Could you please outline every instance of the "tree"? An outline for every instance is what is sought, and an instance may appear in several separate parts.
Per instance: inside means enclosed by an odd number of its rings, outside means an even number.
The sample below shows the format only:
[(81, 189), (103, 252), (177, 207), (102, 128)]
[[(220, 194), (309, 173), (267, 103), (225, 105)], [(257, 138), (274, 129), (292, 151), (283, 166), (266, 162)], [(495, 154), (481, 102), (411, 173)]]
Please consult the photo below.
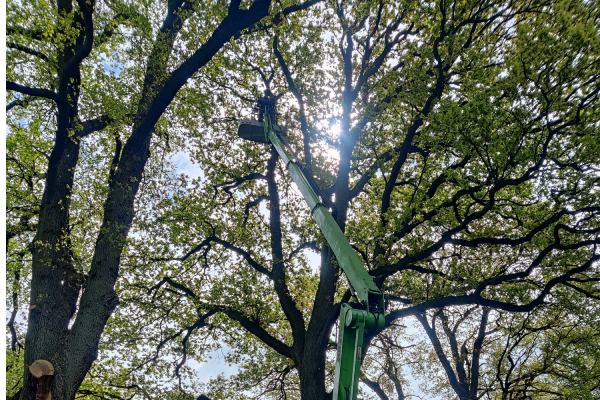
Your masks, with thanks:
[[(183, 353), (189, 355), (191, 337), (209, 326), (219, 332), (248, 372), (238, 385), (238, 392), (259, 384), (274, 371), (281, 371), (277, 392), (296, 385), (303, 398), (325, 398), (332, 374), (326, 356), (340, 301), (350, 298), (327, 248), (322, 242), (275, 155), (263, 146), (236, 141), (234, 123), (245, 100), (256, 97), (266, 86), (279, 96), (279, 115), (288, 127), (288, 139), (319, 192), (390, 297), (391, 307), (388, 323), (433, 309), (463, 305), (477, 305), (512, 313), (527, 312), (553, 299), (565, 288), (592, 299), (597, 297), (598, 222), (595, 139), (598, 114), (597, 36), (592, 27), (598, 9), (586, 3), (548, 5), (530, 2), (440, 3), (415, 6), (376, 3), (362, 8), (340, 3), (314, 9), (316, 20), (297, 26), (293, 20), (276, 38), (250, 44), (241, 42), (239, 51), (223, 53), (224, 61), (241, 76), (209, 75), (201, 83), (219, 89), (229, 84), (233, 89), (216, 97), (225, 110), (217, 121), (211, 113), (202, 116), (218, 135), (203, 135), (195, 155), (205, 175), (196, 185), (164, 201), (162, 214), (135, 248), (140, 258), (151, 249), (164, 255), (150, 258), (129, 279), (137, 289), (136, 300), (151, 320), (176, 307), (190, 311), (177, 317), (182, 329), (163, 331), (163, 339), (180, 339)], [(318, 273), (308, 270), (303, 250), (318, 250), (321, 260)], [(327, 132), (326, 117), (339, 123), (339, 139)], [(163, 272), (157, 280), (142, 271), (159, 266)], [(575, 19), (581, 22), (575, 27), (566, 22)]]
[[(41, 201), (36, 211), (35, 235), (31, 245), (31, 291), (24, 359), (25, 365), (21, 400), (36, 397), (36, 381), (27, 368), (36, 360), (48, 360), (56, 371), (52, 386), (52, 397), (59, 399), (72, 399), (97, 355), (98, 344), (105, 325), (119, 301), (114, 286), (119, 274), (120, 259), (134, 216), (134, 203), (149, 154), (154, 130), (161, 116), (189, 78), (212, 59), (218, 51), (243, 30), (252, 27), (269, 14), (270, 1), (257, 1), (243, 7), (238, 0), (227, 5), (217, 2), (201, 10), (198, 3), (177, 0), (168, 2), (160, 27), (136, 9), (138, 5), (115, 2), (99, 5), (90, 0), (59, 1), (55, 4), (38, 4), (25, 7), (14, 2), (9, 8), (9, 68), (6, 89), (14, 94), (6, 110), (27, 105), (33, 100), (43, 99), (42, 111), (56, 113), (56, 118), (46, 122), (46, 129), (55, 129), (54, 143), (48, 158)], [(110, 126), (115, 130), (114, 151), (104, 183), (106, 192), (100, 226), (89, 268), (80, 271), (76, 267), (71, 230), (71, 200), (81, 143), (89, 136)], [(145, 72), (135, 68), (132, 75), (120, 82), (109, 79), (111, 71), (101, 69), (102, 58), (128, 45), (122, 41), (111, 42), (127, 24), (152, 44), (146, 50), (145, 59), (129, 58), (121, 62), (145, 62)], [(204, 40), (187, 51), (175, 51), (182, 30), (189, 19), (196, 22), (210, 21), (208, 28), (199, 30)], [(104, 81), (122, 93), (126, 87), (139, 88), (138, 93), (129, 93), (119, 99), (106, 99), (98, 91)], [(26, 214), (21, 214), (20, 223), (8, 236), (30, 229)], [(292, 5), (279, 11), (284, 15), (312, 5), (310, 1), (299, 5)], [(123, 142), (119, 135), (120, 127), (131, 125), (131, 132)], [(47, 24), (48, 16), (54, 19), (53, 24)], [(152, 35), (152, 28), (158, 28), (156, 35)]]
[[(267, 88), (277, 95), (280, 124), (287, 126), (287, 140), (313, 185), (389, 297), (388, 334), (409, 316), (431, 317), (439, 308), (456, 312), (476, 306), (510, 315), (529, 312), (572, 296), (583, 315), (595, 315), (598, 295), (598, 117), (599, 70), (598, 5), (582, 1), (561, 2), (513, 1), (398, 3), (380, 1), (367, 3), (323, 2), (310, 9), (301, 19), (294, 15), (273, 18), (273, 24), (231, 43), (183, 88), (168, 117), (188, 141), (203, 174), (197, 179), (172, 183), (139, 212), (123, 258), (122, 280), (118, 284), (123, 301), (107, 334), (118, 342), (111, 346), (131, 362), (130, 380), (143, 385), (141, 372), (165, 376), (164, 365), (172, 364), (183, 397), (203, 388), (216, 398), (269, 397), (319, 399), (330, 396), (334, 326), (341, 302), (351, 299), (337, 266), (275, 153), (266, 146), (241, 142), (235, 135), (235, 122), (249, 116), (252, 101)], [(237, 376), (217, 379), (200, 388), (185, 382), (189, 358), (203, 358), (212, 347), (229, 347), (229, 359), (241, 367)], [(482, 385), (457, 377), (458, 386), (472, 395)], [(320, 260), (318, 269), (311, 269), (308, 257), (316, 252)]]
[(423, 332), (420, 341), (417, 334), (407, 335), (406, 330), (391, 329), (389, 333), (381, 335), (385, 343), (392, 333), (396, 341), (406, 342), (408, 336), (417, 341), (409, 346), (399, 346), (392, 343), (382, 347), (377, 343), (372, 362), (383, 363), (383, 367), (371, 369), (373, 378), (364, 381), (380, 399), (403, 398), (406, 387), (402, 389), (407, 374), (424, 376), (426, 383), (422, 389), (429, 395), (438, 398), (493, 399), (556, 398), (594, 398), (598, 392), (598, 364), (592, 360), (597, 358), (598, 322), (587, 313), (581, 314), (581, 307), (572, 308), (574, 298), (569, 296), (551, 304), (545, 305), (527, 313), (507, 313), (474, 306), (448, 307), (434, 310), (416, 316)]
[[(431, 324), (428, 320), (426, 315), (420, 313), (416, 316), (430, 340), (438, 359), (446, 373), (450, 385), (460, 400), (479, 398), (480, 359), (484, 342), (486, 338), (488, 321), (490, 310), (486, 308), (482, 310), (480, 319), (476, 334), (459, 344), (457, 337), (459, 327), (470, 315), (475, 310), (471, 308), (458, 316), (457, 320), (452, 326), (444, 309), (437, 310), (433, 315)], [(449, 345), (451, 357), (448, 356), (442, 345), (436, 326), (436, 322), (440, 323)]]

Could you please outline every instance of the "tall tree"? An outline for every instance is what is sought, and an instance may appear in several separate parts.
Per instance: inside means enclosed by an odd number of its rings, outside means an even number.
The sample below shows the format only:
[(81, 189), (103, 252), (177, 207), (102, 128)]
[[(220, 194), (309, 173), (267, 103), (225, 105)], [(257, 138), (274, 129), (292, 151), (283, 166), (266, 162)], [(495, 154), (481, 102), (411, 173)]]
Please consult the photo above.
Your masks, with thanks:
[[(91, 255), (89, 282), (102, 276), (94, 273), (122, 254), (122, 280), (117, 282), (122, 301), (108, 329), (107, 361), (97, 368), (108, 376), (116, 361), (109, 353), (119, 352), (113, 393), (152, 397), (168, 365), (177, 378), (173, 395), (188, 398), (203, 388), (216, 398), (245, 398), (249, 397), (322, 399), (330, 397), (335, 323), (341, 302), (351, 299), (341, 272), (274, 152), (267, 146), (239, 141), (235, 133), (237, 120), (250, 117), (254, 100), (267, 88), (278, 97), (279, 123), (286, 126), (287, 140), (311, 182), (388, 296), (387, 331), (372, 340), (374, 349), (394, 334), (415, 335), (395, 328), (414, 316), (420, 316), (434, 339), (442, 334), (428, 320), (440, 309), (458, 313), (469, 307), (484, 307), (491, 315), (529, 313), (548, 303), (569, 302), (586, 317), (597, 311), (599, 241), (598, 152), (600, 38), (596, 29), (600, 11), (594, 2), (482, 1), (382, 2), (329, 1), (318, 4), (300, 18), (282, 5), (271, 19), (252, 26), (253, 36), (242, 35), (221, 50), (178, 93), (162, 122), (153, 110), (162, 103), (168, 82), (188, 63), (189, 50), (172, 42), (171, 60), (160, 64), (165, 77), (146, 82), (132, 100), (134, 107), (119, 107), (122, 118), (133, 117), (133, 129), (113, 168), (104, 167), (110, 181), (95, 253)], [(132, 223), (133, 200), (140, 184), (148, 147), (152, 128), (166, 145), (177, 139), (166, 129), (175, 127), (188, 144), (192, 158), (202, 167), (198, 179), (167, 182), (156, 180), (158, 194), (141, 207), (127, 243), (123, 241)], [(189, 382), (190, 359), (201, 359), (213, 348), (225, 348), (228, 360), (238, 365), (240, 372), (229, 378), (219, 377), (200, 387)], [(209, 36), (232, 12), (217, 4), (213, 14), (182, 13), (178, 37), (188, 44)], [(437, 360), (446, 359), (460, 397), (469, 398), (482, 386), (473, 370), (479, 366), (440, 344)], [(394, 391), (398, 398), (410, 396), (401, 365), (408, 364), (400, 351), (400, 368), (386, 358), (387, 377), (374, 380), (370, 369), (362, 380), (380, 398)], [(91, 285), (83, 293), (78, 314), (97, 303), (83, 301)], [(27, 219), (13, 218), (14, 226), (27, 227)], [(517, 325), (504, 328), (504, 338), (510, 338)], [(170, 57), (157, 49), (155, 55), (163, 61)], [(100, 385), (91, 383), (86, 389), (91, 394)], [(155, 39), (172, 37), (161, 31)], [(139, 52), (135, 40), (130, 53)]]
[[(33, 399), (41, 384), (29, 371), (35, 360), (47, 360), (54, 370), (50, 395), (57, 399), (72, 399), (97, 355), (98, 344), (105, 325), (119, 301), (114, 287), (119, 274), (121, 256), (134, 215), (134, 203), (150, 152), (152, 137), (159, 119), (189, 78), (211, 60), (218, 51), (243, 30), (252, 27), (269, 14), (270, 1), (257, 1), (242, 5), (240, 1), (207, 4), (182, 0), (169, 1), (164, 9), (161, 4), (131, 4), (114, 2), (98, 5), (92, 0), (60, 0), (54, 4), (23, 5), (14, 3), (9, 6), (9, 65), (7, 90), (12, 93), (7, 110), (17, 106), (26, 106), (33, 100), (44, 99), (42, 109), (56, 113), (56, 118), (47, 124), (55, 130), (53, 146), (48, 158), (43, 193), (36, 215), (35, 235), (32, 242), (31, 290), (25, 350), (24, 380), (20, 399)], [(81, 271), (76, 269), (71, 226), (72, 209), (71, 202), (82, 141), (91, 134), (117, 124), (131, 126), (130, 133), (123, 141), (117, 133), (105, 181), (106, 190), (101, 221), (89, 267)], [(114, 103), (125, 106), (125, 111), (116, 109), (98, 110), (98, 87), (93, 75), (101, 68), (102, 58), (111, 55), (110, 41), (125, 25), (143, 32), (151, 43), (145, 56), (143, 73), (127, 82), (136, 93)], [(202, 40), (185, 51), (175, 51), (178, 45), (187, 41), (177, 40), (186, 24), (192, 21), (197, 25), (205, 23), (206, 28), (196, 30)], [(161, 23), (138, 11), (138, 6), (163, 14)], [(308, 7), (313, 1), (279, 10), (284, 15)], [(141, 61), (129, 58), (120, 63)], [(128, 68), (122, 63), (115, 68)], [(99, 111), (107, 114), (88, 115)], [(29, 228), (24, 220), (23, 229)]]
[[(218, 99), (233, 118), (245, 99), (254, 97), (267, 86), (279, 96), (280, 120), (288, 126), (288, 139), (310, 179), (383, 288), (391, 295), (387, 323), (442, 307), (473, 305), (515, 313), (531, 311), (566, 290), (593, 299), (597, 296), (598, 234), (597, 171), (598, 65), (597, 5), (581, 2), (555, 4), (495, 1), (468, 3), (442, 1), (417, 5), (379, 2), (360, 6), (344, 2), (327, 3), (303, 24), (274, 29), (277, 39), (266, 38), (260, 47), (240, 42), (240, 50), (222, 55), (244, 78), (208, 76), (204, 82), (217, 88), (235, 82), (235, 90)], [(236, 142), (233, 123), (228, 118), (212, 122), (219, 135), (204, 137), (196, 154), (206, 176), (196, 187), (169, 200), (152, 236), (171, 234), (162, 258), (147, 261), (163, 267), (163, 278), (156, 280), (133, 274), (152, 296), (139, 297), (148, 313), (189, 303), (190, 315), (182, 320), (182, 330), (163, 338), (180, 338), (187, 356), (191, 334), (206, 326), (224, 330), (226, 344), (237, 349), (238, 357), (262, 343), (268, 352), (256, 352), (243, 364), (254, 371), (255, 385), (270, 374), (269, 367), (282, 372), (277, 380), (285, 388), (297, 385), (302, 398), (327, 398), (332, 376), (325, 358), (340, 303), (350, 298), (329, 251), (316, 232), (274, 153), (265, 146)], [(321, 257), (318, 271), (308, 270), (302, 251), (315, 248)], [(463, 379), (467, 398), (478, 386)], [(203, 279), (192, 276), (200, 266), (206, 273)], [(340, 130), (337, 137), (328, 121)], [(270, 42), (272, 55), (264, 53)]]

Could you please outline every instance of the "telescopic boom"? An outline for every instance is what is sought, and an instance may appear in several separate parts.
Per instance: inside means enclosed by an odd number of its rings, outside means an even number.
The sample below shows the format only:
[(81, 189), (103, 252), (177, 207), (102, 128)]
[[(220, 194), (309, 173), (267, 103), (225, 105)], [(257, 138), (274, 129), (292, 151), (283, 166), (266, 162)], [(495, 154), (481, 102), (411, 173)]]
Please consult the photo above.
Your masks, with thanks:
[(364, 335), (367, 331), (383, 329), (384, 320), (384, 296), (365, 267), (360, 257), (350, 244), (339, 226), (308, 181), (302, 170), (288, 151), (284, 142), (278, 134), (281, 130), (275, 125), (275, 105), (273, 100), (263, 97), (259, 102), (259, 122), (251, 121), (241, 122), (237, 134), (242, 138), (258, 142), (272, 144), (285, 164), (291, 176), (309, 207), (312, 216), (333, 252), (339, 265), (347, 278), (353, 295), (359, 304), (354, 307), (349, 304), (342, 304), (340, 313), (335, 378), (333, 400), (356, 400), (363, 352)]

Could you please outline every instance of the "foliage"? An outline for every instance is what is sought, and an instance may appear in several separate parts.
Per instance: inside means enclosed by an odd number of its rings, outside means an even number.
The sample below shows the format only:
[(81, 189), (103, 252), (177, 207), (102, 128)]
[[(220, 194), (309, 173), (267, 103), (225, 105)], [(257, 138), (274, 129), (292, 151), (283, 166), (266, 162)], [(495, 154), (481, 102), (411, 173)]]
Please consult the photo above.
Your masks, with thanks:
[[(115, 286), (120, 302), (103, 330), (98, 357), (77, 392), (81, 398), (194, 398), (202, 392), (214, 399), (325, 398), (332, 387), (336, 321), (340, 303), (351, 299), (347, 284), (282, 163), (268, 146), (242, 141), (236, 134), (238, 120), (252, 118), (255, 99), (268, 89), (277, 97), (279, 124), (286, 127), (287, 142), (314, 186), (389, 299), (385, 331), (369, 339), (361, 388), (364, 398), (384, 399), (426, 395), (430, 398), (593, 398), (598, 396), (599, 285), (600, 51), (600, 6), (588, 1), (494, 1), (374, 2), (318, 1), (296, 12), (293, 2), (274, 2), (257, 22), (234, 31), (217, 52), (172, 93), (167, 89), (173, 76), (212, 36), (231, 12), (223, 2), (187, 3), (174, 15), (164, 2), (98, 3), (94, 9), (96, 31), (94, 49), (81, 65), (80, 100), (70, 133), (102, 114), (103, 125), (81, 137), (70, 196), (68, 239), (74, 270), (87, 280), (102, 249), (99, 238), (122, 243)], [(36, 232), (56, 129), (53, 101), (12, 91), (8, 119), (8, 279), (15, 295), (11, 308), (25, 310), (32, 277), (31, 243)], [(32, 87), (56, 89), (56, 55), (77, 37), (76, 13), (58, 15), (52, 3), (8, 4), (8, 13), (14, 27), (9, 36), (7, 77)], [(135, 213), (125, 234), (113, 235), (105, 216), (123, 211), (109, 208), (119, 170)], [(126, 173), (124, 145), (134, 149), (144, 119), (155, 121), (148, 133), (147, 158), (138, 175)], [(167, 14), (182, 19), (171, 43), (164, 28)], [(223, 361), (235, 367), (224, 374), (198, 372)], [(8, 374), (9, 388), (19, 381), (22, 364), (14, 363)], [(25, 332), (23, 317), (12, 324), (21, 343)], [(151, 110), (166, 92), (167, 103), (157, 116)], [(24, 357), (17, 347), (9, 359)], [(261, 2), (240, 2), (245, 9)], [(50, 14), (57, 23), (44, 24)]]

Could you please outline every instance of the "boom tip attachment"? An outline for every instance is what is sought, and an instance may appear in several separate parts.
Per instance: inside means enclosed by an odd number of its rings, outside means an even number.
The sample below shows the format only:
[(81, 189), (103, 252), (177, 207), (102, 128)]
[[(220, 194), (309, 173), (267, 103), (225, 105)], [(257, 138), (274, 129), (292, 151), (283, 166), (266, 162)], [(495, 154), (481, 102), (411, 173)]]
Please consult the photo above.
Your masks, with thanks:
[(249, 120), (245, 120), (240, 123), (238, 130), (238, 136), (242, 139), (260, 143), (269, 143), (268, 137), (265, 134), (263, 123), (258, 121)]

